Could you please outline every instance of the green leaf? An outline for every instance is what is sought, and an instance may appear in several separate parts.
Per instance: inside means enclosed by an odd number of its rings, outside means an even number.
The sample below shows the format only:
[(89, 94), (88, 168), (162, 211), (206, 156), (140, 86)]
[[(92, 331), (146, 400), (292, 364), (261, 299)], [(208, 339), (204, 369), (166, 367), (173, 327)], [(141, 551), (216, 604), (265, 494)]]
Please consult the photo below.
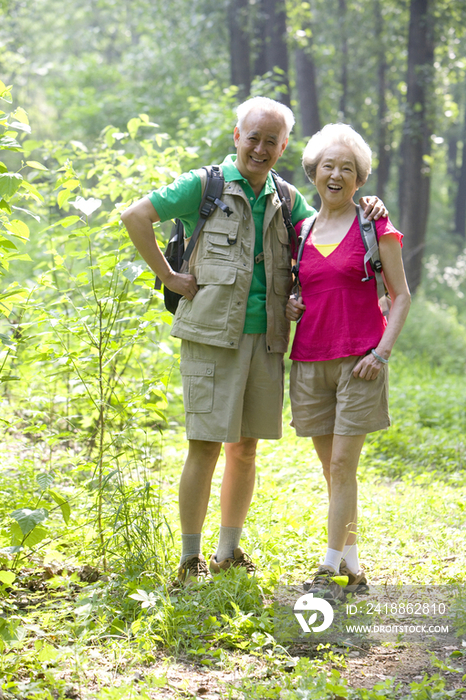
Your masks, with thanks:
[(45, 509), (37, 509), (33, 510), (26, 508), (13, 511), (10, 515), (15, 520), (16, 520), (20, 527), (23, 535), (26, 535), (32, 531), (37, 525), (45, 520), (48, 516), (48, 511)]
[(81, 220), (79, 216), (75, 215), (71, 215), (62, 219), (62, 220), (58, 222), (63, 228), (66, 228)]
[(36, 161), (26, 161), (26, 165), (34, 169), (44, 171), (48, 171), (48, 168), (42, 164)]
[(65, 202), (69, 199), (71, 195), (71, 191), (66, 189), (63, 189), (58, 193), (57, 198), (57, 202), (59, 207), (61, 208)]
[(62, 515), (66, 525), (68, 525), (71, 511), (70, 506), (68, 500), (63, 497), (57, 492), (53, 490), (49, 490), (49, 494), (61, 509)]
[(18, 131), (22, 131), (30, 134), (31, 132), (31, 127), (27, 124), (20, 122), (15, 121), (9, 124), (9, 127), (14, 130)]
[(0, 582), (9, 586), (13, 583), (16, 577), (16, 576), (13, 572), (9, 571), (0, 570)]
[(27, 536), (24, 540), (23, 544), (31, 548), (35, 547), (49, 535), (47, 528), (41, 525), (34, 528)]
[(36, 480), (42, 490), (46, 490), (47, 489), (52, 485), (54, 481), (54, 477), (51, 474), (47, 473), (41, 473), (36, 476)]
[(4, 135), (0, 137), (0, 150), (21, 151), (23, 150), (21, 146), (18, 141), (13, 138), (9, 136)]
[(29, 240), (29, 229), (27, 225), (23, 222), (19, 220), (12, 220), (6, 224), (5, 223), (5, 228), (12, 234), (24, 240)]
[(25, 190), (37, 201), (44, 201), (44, 198), (34, 185), (26, 180), (23, 180), (21, 184), (21, 188)]
[(133, 139), (136, 137), (140, 124), (141, 126), (141, 121), (140, 119), (135, 117), (135, 118), (130, 119), (128, 123), (127, 122), (127, 127), (131, 138)]
[(12, 208), (16, 211), (20, 211), (30, 216), (36, 220), (38, 222), (40, 222), (40, 217), (29, 210), (21, 207), (13, 206)]
[(20, 174), (16, 173), (0, 173), (0, 196), (5, 197), (11, 198), (19, 188), (22, 183), (23, 178)]

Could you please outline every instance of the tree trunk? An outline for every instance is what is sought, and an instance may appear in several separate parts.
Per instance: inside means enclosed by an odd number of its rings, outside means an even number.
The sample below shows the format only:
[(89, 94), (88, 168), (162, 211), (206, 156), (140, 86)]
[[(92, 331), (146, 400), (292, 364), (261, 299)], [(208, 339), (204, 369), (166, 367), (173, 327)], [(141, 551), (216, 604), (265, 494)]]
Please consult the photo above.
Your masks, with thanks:
[(230, 0), (228, 8), (228, 20), (230, 43), (230, 64), (231, 84), (239, 87), (238, 95), (241, 100), (246, 99), (250, 92), (251, 82), (250, 59), (250, 41), (248, 15), (249, 5), (248, 0)]
[(267, 25), (266, 4), (265, 0), (261, 0), (256, 4), (257, 12), (254, 23), (254, 39), (255, 51), (254, 68), (253, 72), (256, 77), (264, 75), (268, 71), (266, 54), (267, 34)]
[(348, 80), (348, 72), (347, 68), (348, 64), (348, 54), (347, 23), (346, 11), (347, 9), (346, 0), (339, 0), (339, 27), (341, 39), (341, 92), (339, 108), (339, 116), (342, 121), (344, 121), (347, 108)]
[[(256, 39), (257, 53), (255, 63), (255, 74), (259, 76), (269, 72), (273, 73), (275, 83), (281, 87), (279, 100), (290, 107), (290, 94), (288, 72), (288, 50), (286, 38), (286, 7), (285, 0), (261, 0), (256, 23)], [(273, 71), (278, 68), (278, 72)]]
[(411, 289), (414, 293), (421, 282), (424, 248), (429, 206), (430, 182), (430, 169), (424, 157), (430, 155), (433, 120), (431, 103), (432, 91), (434, 47), (433, 32), (433, 17), (431, 11), (432, 0), (411, 0), (408, 51), (407, 92), (406, 110), (401, 147), (400, 170), (400, 194), (400, 228), (405, 234), (404, 257), (408, 281)]
[(455, 230), (456, 234), (466, 239), (466, 104), (465, 106), (463, 136), (462, 160), (459, 172), (455, 211)]
[(301, 46), (296, 49), (295, 54), (296, 78), (301, 117), (302, 136), (306, 138), (311, 136), (320, 130), (321, 126), (319, 112), (318, 97), (316, 79), (316, 69), (312, 54), (312, 40), (310, 36), (307, 42), (307, 46)]
[(384, 199), (389, 176), (390, 160), (390, 154), (389, 133), (387, 121), (387, 117), (388, 113), (386, 99), (386, 78), (387, 70), (386, 53), (384, 43), (384, 32), (383, 19), (381, 9), (380, 0), (375, 0), (374, 5), (374, 19), (377, 51), (378, 69), (378, 125), (377, 146), (378, 156), (377, 179), (377, 195), (382, 199)]

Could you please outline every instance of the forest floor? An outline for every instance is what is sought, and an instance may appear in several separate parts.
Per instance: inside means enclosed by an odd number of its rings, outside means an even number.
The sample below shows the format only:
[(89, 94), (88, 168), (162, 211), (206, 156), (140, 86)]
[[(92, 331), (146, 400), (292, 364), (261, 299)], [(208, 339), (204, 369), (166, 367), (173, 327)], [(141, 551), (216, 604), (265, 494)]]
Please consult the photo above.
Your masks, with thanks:
[[(101, 558), (96, 556), (95, 531), (86, 524), (84, 504), (75, 504), (75, 523), (44, 542), (17, 568), (15, 584), (3, 587), (2, 616), (13, 628), (5, 634), (0, 689), (1, 700), (34, 698), (53, 699), (181, 698), (282, 699), (344, 698), (437, 700), (466, 697), (466, 530), (464, 526), (466, 479), (462, 473), (419, 472), (389, 477), (368, 453), (363, 457), (360, 476), (360, 549), (371, 587), (368, 596), (349, 597), (349, 604), (382, 606), (369, 622), (377, 625), (419, 623), (419, 617), (398, 615), (399, 591), (405, 590), (408, 601), (447, 602), (444, 615), (426, 622), (445, 623), (449, 629), (426, 634), (373, 632), (354, 635), (345, 633), (341, 621), (322, 636), (301, 633), (293, 616), (293, 603), (304, 593), (300, 583), (317, 565), (325, 547), (326, 493), (322, 475), (307, 441), (296, 438), (286, 428), (286, 438), (279, 443), (263, 442), (259, 450), (257, 488), (241, 543), (258, 564), (258, 575), (250, 580), (240, 570), (217, 578), (212, 585), (175, 592), (165, 586), (175, 569), (178, 544), (176, 492), (184, 446), (180, 432), (165, 443), (163, 464), (151, 475), (158, 484), (157, 512), (169, 525), (175, 543), (165, 536), (165, 569), (135, 574), (118, 562), (115, 548), (104, 572)], [(26, 453), (26, 442), (18, 441), (4, 453), (2, 472), (3, 496), (18, 487), (27, 490), (20, 476), (26, 458), (32, 475), (45, 457)], [(217, 535), (217, 507), (222, 469), (219, 463), (204, 533), (205, 554), (214, 548)], [(395, 611), (383, 609), (395, 601)]]

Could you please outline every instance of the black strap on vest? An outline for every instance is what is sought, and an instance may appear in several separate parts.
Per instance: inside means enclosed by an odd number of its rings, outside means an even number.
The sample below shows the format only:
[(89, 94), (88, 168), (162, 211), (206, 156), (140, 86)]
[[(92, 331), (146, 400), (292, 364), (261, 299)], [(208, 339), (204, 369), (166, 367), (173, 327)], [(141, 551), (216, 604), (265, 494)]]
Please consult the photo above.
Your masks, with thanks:
[(298, 245), (298, 239), (293, 225), (291, 219), (291, 215), (290, 213), (292, 209), (291, 202), (291, 198), (288, 184), (284, 179), (280, 177), (276, 171), (272, 169), (271, 174), (280, 200), (284, 224), (287, 230), (290, 244)]
[(201, 231), (207, 219), (218, 206), (228, 217), (234, 212), (220, 199), (223, 191), (224, 179), (222, 171), (219, 166), (211, 165), (213, 166), (203, 166), (207, 173), (207, 182), (203, 198), (200, 205), (199, 212), (199, 218), (196, 225), (183, 256), (183, 263), (181, 272), (185, 272), (187, 268), (190, 257), (193, 251)]

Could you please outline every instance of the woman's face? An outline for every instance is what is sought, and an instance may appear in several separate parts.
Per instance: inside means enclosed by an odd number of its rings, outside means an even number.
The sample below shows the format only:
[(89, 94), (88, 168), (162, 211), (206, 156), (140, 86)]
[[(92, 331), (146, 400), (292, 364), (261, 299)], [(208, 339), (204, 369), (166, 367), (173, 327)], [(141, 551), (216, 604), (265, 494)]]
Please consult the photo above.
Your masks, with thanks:
[(315, 180), (315, 184), (323, 203), (332, 208), (337, 208), (351, 201), (358, 187), (358, 180), (355, 157), (351, 149), (344, 144), (336, 143), (325, 150), (317, 166)]

